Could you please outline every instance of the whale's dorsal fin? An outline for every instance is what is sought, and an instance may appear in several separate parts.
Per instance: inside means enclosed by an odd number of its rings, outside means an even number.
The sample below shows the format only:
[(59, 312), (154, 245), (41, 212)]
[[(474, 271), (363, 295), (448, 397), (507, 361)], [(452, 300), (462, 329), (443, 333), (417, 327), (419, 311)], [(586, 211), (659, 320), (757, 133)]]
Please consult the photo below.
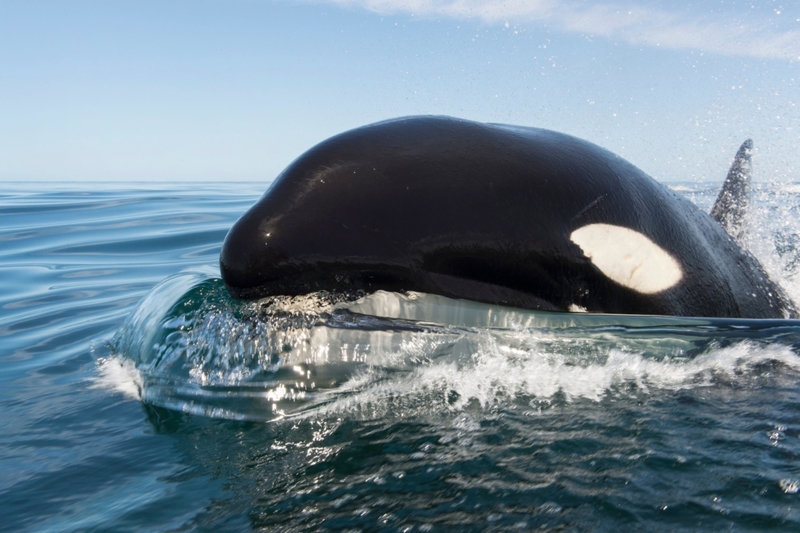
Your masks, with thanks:
[(727, 177), (712, 209), (710, 214), (726, 231), (732, 237), (738, 241), (742, 239), (744, 231), (744, 221), (749, 202), (749, 195), (751, 172), (751, 153), (753, 144), (751, 139), (747, 139), (740, 147), (729, 170)]

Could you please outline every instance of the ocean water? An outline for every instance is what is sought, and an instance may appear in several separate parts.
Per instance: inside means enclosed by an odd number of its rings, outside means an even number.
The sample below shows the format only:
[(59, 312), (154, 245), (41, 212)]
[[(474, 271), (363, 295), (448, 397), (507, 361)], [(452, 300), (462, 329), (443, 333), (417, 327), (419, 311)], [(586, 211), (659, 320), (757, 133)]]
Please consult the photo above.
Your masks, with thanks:
[[(800, 530), (800, 322), (556, 314), (508, 309), (420, 294), (376, 293), (348, 303), (328, 294), (246, 303), (231, 299), (218, 278), (218, 248), (231, 224), (264, 192), (264, 184), (102, 186), (5, 183), (0, 194), (0, 531), (597, 531)], [(758, 185), (747, 246), (798, 302), (800, 185), (775, 183)], [(672, 186), (707, 210), (718, 186), (689, 183)]]

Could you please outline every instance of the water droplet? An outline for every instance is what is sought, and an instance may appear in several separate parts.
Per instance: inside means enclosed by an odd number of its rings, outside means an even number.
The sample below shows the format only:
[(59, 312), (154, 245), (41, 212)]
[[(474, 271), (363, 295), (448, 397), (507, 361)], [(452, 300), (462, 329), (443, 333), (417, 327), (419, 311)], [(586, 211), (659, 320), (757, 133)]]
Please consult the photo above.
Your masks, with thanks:
[(782, 479), (778, 482), (779, 486), (784, 493), (789, 494), (795, 494), (800, 492), (800, 480), (785, 478), (787, 479)]

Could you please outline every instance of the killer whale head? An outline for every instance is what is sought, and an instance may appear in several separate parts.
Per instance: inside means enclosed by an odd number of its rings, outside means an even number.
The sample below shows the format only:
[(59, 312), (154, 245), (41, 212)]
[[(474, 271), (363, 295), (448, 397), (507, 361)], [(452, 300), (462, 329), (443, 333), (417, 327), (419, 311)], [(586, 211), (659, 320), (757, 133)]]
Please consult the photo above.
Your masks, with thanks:
[[(279, 175), (261, 199), (232, 227), (224, 242), (220, 258), (221, 275), (232, 295), (242, 298), (304, 294), (321, 290), (342, 292), (419, 291), (489, 303), (544, 310), (699, 316), (781, 317), (795, 313), (793, 304), (767, 276), (756, 260), (739, 246), (720, 224), (741, 225), (741, 217), (722, 204), (713, 218), (620, 157), (584, 140), (548, 130), (478, 123), (445, 117), (410, 117), (377, 123), (340, 134), (308, 150)], [(738, 155), (723, 192), (728, 191), (729, 205), (741, 205), (742, 183), (749, 176), (742, 158), (749, 157), (748, 149)]]

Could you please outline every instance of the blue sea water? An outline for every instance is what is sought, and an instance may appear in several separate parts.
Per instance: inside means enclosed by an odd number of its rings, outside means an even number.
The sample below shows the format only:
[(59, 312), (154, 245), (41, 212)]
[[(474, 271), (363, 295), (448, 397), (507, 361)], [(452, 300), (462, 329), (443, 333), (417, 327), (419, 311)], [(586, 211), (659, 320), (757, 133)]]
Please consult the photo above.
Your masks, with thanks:
[[(716, 320), (537, 313), (416, 294), (377, 293), (349, 303), (325, 294), (248, 304), (230, 299), (218, 278), (219, 245), (231, 224), (264, 192), (263, 184), (102, 186), (5, 183), (0, 196), (0, 531), (458, 531), (789, 530), (800, 530), (800, 322)], [(799, 302), (798, 257), (800, 187), (794, 184), (763, 184), (757, 189), (748, 247)], [(707, 210), (717, 187), (691, 183), (673, 187)]]

